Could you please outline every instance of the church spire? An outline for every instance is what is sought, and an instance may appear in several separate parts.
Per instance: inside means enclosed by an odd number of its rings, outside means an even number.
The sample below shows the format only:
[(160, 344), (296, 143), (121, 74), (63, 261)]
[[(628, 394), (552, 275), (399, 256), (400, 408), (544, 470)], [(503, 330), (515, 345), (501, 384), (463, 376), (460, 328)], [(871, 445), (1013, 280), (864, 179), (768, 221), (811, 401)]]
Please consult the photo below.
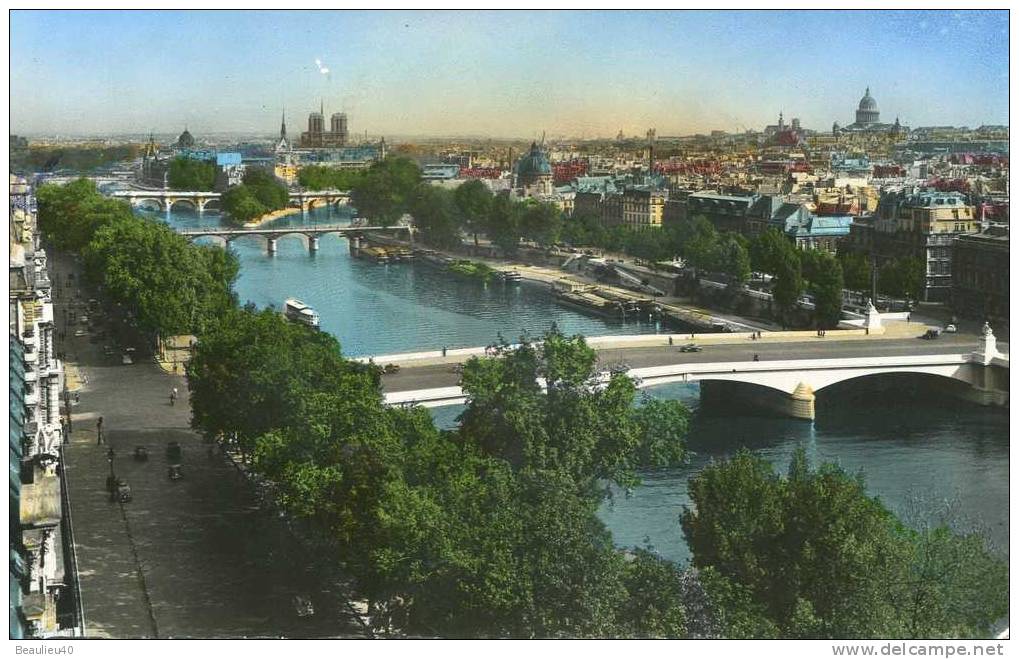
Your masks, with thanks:
[(286, 134), (285, 111), (285, 106), (282, 112), (281, 124), (280, 137), (285, 140)]

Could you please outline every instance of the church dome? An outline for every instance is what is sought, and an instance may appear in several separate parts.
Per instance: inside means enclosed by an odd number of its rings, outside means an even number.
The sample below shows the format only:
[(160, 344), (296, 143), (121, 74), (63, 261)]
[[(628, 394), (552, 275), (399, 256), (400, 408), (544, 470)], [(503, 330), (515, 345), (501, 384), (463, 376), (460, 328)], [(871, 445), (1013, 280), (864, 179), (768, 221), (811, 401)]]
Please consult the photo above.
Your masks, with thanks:
[(551, 176), (552, 172), (551, 166), (544, 152), (536, 143), (532, 143), (530, 151), (519, 160), (517, 167), (517, 174), (521, 179), (538, 177), (543, 176)]
[(187, 129), (185, 128), (184, 132), (180, 135), (178, 139), (177, 144), (179, 148), (191, 148), (195, 146), (195, 141), (193, 137)]
[(865, 90), (865, 95), (861, 99), (859, 103), (858, 109), (866, 111), (878, 111), (878, 106), (876, 100), (869, 94), (869, 87)]

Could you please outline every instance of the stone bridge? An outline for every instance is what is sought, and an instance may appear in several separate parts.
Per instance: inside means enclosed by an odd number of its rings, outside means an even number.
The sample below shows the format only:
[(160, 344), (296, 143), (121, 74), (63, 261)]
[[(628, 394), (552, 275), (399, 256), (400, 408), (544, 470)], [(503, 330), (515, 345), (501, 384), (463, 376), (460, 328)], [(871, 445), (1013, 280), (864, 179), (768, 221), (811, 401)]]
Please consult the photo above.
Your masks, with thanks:
[(201, 213), (208, 207), (214, 206), (219, 210), (221, 194), (217, 192), (192, 191), (154, 190), (121, 190), (110, 193), (111, 197), (128, 200), (134, 208), (149, 204), (155, 204), (160, 211), (169, 212), (176, 203), (187, 203)]
[[(700, 382), (703, 401), (722, 400), (731, 405), (745, 404), (793, 418), (813, 419), (815, 415), (815, 394), (820, 390), (842, 382), (884, 374), (906, 374), (943, 379), (946, 392), (971, 402), (985, 405), (1008, 406), (1009, 358), (998, 351), (993, 334), (988, 333), (980, 343), (965, 350), (957, 343), (942, 347), (915, 340), (882, 341), (878, 339), (824, 344), (813, 352), (832, 356), (795, 356), (795, 344), (754, 345), (753, 349), (767, 356), (761, 360), (756, 352), (749, 360), (746, 345), (715, 346), (719, 359), (713, 360), (705, 353), (677, 355), (675, 349), (657, 349), (659, 365), (654, 365), (656, 350), (646, 349), (641, 360), (652, 365), (621, 368), (643, 388), (679, 382)], [(458, 385), (421, 386), (431, 381), (437, 385), (449, 382), (449, 368), (438, 371), (433, 367), (404, 362), (397, 376), (384, 376), (385, 399), (388, 404), (416, 404), (433, 407), (465, 403), (466, 395)], [(399, 362), (391, 357), (381, 357), (375, 363)], [(611, 350), (613, 356), (628, 355), (628, 350)]]
[(318, 249), (320, 236), (334, 234), (350, 239), (354, 248), (358, 248), (364, 233), (377, 233), (406, 231), (411, 241), (413, 240), (413, 228), (405, 225), (396, 225), (387, 227), (375, 226), (329, 225), (308, 225), (306, 226), (262, 228), (236, 228), (214, 227), (191, 229), (182, 229), (178, 232), (189, 240), (206, 237), (221, 239), (228, 246), (234, 239), (250, 236), (257, 236), (265, 240), (267, 252), (271, 254), (276, 252), (278, 239), (290, 235), (305, 236), (310, 252)]

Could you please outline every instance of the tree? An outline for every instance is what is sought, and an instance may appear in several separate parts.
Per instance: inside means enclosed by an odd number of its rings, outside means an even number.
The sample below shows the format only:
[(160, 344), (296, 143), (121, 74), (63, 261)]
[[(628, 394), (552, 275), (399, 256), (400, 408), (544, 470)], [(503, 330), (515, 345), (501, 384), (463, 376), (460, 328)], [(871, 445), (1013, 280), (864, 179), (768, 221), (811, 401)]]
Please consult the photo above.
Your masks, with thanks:
[(521, 237), (532, 241), (543, 247), (548, 247), (558, 242), (562, 224), (562, 213), (555, 205), (544, 202), (527, 201), (519, 205)]
[(744, 243), (735, 234), (728, 233), (721, 241), (718, 247), (718, 268), (729, 277), (730, 286), (734, 288), (742, 288), (749, 280), (751, 273), (750, 256)]
[[(689, 482), (693, 507), (684, 510), (681, 523), (698, 568), (709, 568), (708, 589), (715, 601), (736, 612), (745, 627), (767, 633), (767, 620), (782, 637), (811, 638), (919, 637), (986, 634), (991, 621), (1006, 610), (1003, 580), (995, 587), (990, 580), (1002, 577), (1004, 566), (988, 555), (977, 539), (955, 536), (945, 528), (925, 537), (903, 526), (876, 498), (867, 497), (862, 476), (852, 477), (831, 463), (811, 470), (801, 449), (793, 458), (786, 479), (778, 476), (767, 462), (744, 449), (731, 459), (708, 466)], [(975, 607), (970, 615), (950, 620), (943, 612), (965, 606)], [(963, 565), (962, 554), (979, 566), (979, 578)]]
[(420, 181), (420, 171), (416, 164), (405, 158), (397, 158), (391, 157), (372, 165), (355, 184), (351, 190), (351, 201), (360, 214), (377, 222), (382, 226), (387, 226), (396, 222), (408, 209), (411, 196)]
[(303, 188), (314, 191), (330, 189), (349, 190), (356, 186), (362, 177), (362, 172), (355, 170), (349, 170), (317, 165), (309, 165), (301, 168), (298, 174), (298, 182)]
[(923, 297), (923, 293), (926, 283), (926, 263), (920, 259), (915, 257), (909, 257), (892, 260), (880, 268), (878, 284), (882, 293), (890, 296), (907, 299), (919, 300)]
[(489, 219), (487, 231), (488, 236), (504, 253), (513, 254), (517, 251), (522, 233), (521, 223), (522, 219), (522, 212), (518, 204), (513, 203), (506, 195), (499, 195), (494, 198)]
[(718, 253), (718, 233), (713, 224), (703, 215), (696, 215), (679, 224), (673, 231), (671, 243), (672, 251), (680, 255), (692, 266), (699, 269), (710, 270), (716, 268)]
[(414, 219), (415, 226), (420, 230), (422, 239), (427, 244), (440, 248), (452, 248), (458, 246), (461, 241), (460, 236), (459, 217), (452, 192), (421, 182), (410, 197), (409, 210)]
[(230, 188), (221, 194), (221, 203), (224, 211), (233, 223), (242, 224), (253, 220), (265, 214), (268, 210), (255, 195), (252, 189), (245, 185), (238, 185)]
[(752, 267), (756, 271), (777, 275), (779, 269), (787, 259), (790, 253), (795, 253), (795, 248), (787, 237), (780, 230), (773, 228), (769, 228), (754, 238), (750, 244), (750, 255)]
[(862, 294), (871, 290), (871, 261), (861, 253), (843, 250), (839, 250), (837, 258), (842, 267), (845, 288)]
[(809, 282), (810, 289), (814, 297), (814, 317), (818, 326), (825, 329), (836, 328), (842, 318), (843, 295), (843, 278), (841, 265), (835, 257), (827, 252), (816, 250), (808, 250), (801, 253), (801, 257), (805, 275)]
[(454, 200), (464, 228), (473, 234), (475, 245), (478, 245), (478, 234), (487, 231), (488, 220), (492, 205), (493, 195), (486, 185), (481, 180), (473, 179), (456, 188), (454, 195)]
[(794, 252), (787, 252), (779, 257), (779, 262), (774, 266), (775, 278), (773, 282), (771, 292), (773, 297), (773, 301), (780, 319), (784, 325), (791, 324), (791, 314), (796, 307), (803, 288), (803, 281), (801, 273), (799, 260)]
[(171, 160), (168, 173), (168, 182), (170, 187), (175, 190), (204, 191), (210, 191), (214, 189), (216, 178), (216, 164), (210, 161), (198, 160), (179, 156)]
[(243, 178), (243, 185), (248, 188), (261, 205), (270, 211), (281, 209), (287, 206), (289, 198), (286, 186), (275, 177), (269, 170), (259, 167), (247, 168)]

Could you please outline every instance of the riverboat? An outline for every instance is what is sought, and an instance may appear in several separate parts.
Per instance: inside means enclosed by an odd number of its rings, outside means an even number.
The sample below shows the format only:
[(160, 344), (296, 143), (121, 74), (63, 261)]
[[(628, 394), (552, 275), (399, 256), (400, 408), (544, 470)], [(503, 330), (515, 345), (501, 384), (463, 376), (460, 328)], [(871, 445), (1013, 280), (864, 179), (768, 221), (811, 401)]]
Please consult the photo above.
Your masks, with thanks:
[(290, 298), (285, 301), (284, 306), (284, 314), (287, 319), (304, 324), (313, 328), (318, 328), (320, 320), (318, 314), (313, 308), (294, 298)]

